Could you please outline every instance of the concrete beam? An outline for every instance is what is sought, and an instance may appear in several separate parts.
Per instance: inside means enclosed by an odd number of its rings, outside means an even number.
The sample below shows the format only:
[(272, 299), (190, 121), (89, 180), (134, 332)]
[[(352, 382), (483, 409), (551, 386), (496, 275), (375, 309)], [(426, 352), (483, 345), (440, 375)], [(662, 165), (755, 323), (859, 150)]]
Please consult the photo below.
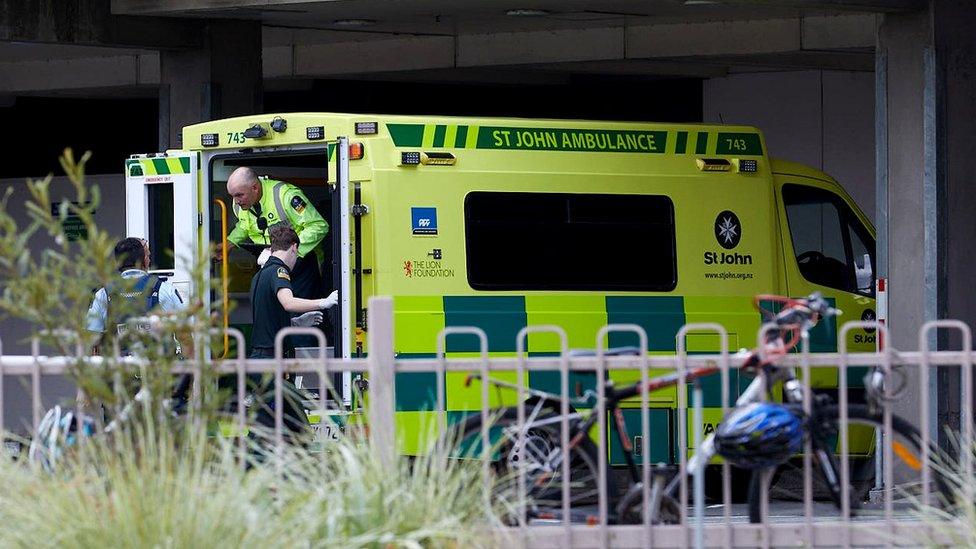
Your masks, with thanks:
[(718, 0), (720, 4), (747, 6), (792, 7), (809, 9), (838, 10), (882, 12), (902, 12), (924, 10), (927, 6), (927, 0)]
[(873, 49), (876, 44), (876, 30), (884, 16), (865, 14), (853, 15), (806, 17), (802, 19), (801, 38), (801, 47), (805, 50), (868, 49)]
[(202, 45), (202, 21), (171, 18), (167, 19), (113, 15), (107, 2), (100, 0), (0, 0), (0, 41), (36, 42), (135, 48), (168, 49), (194, 48)]
[(792, 51), (800, 49), (802, 41), (802, 20), (798, 18), (751, 21), (735, 21), (648, 26), (629, 28), (627, 35), (627, 56), (640, 58), (706, 56), (712, 55), (747, 54)]
[(873, 48), (875, 44), (874, 30), (877, 25), (877, 16), (868, 14), (743, 21), (733, 21), (632, 27), (628, 29), (626, 50), (628, 57), (676, 57), (775, 53), (805, 50), (830, 50), (860, 48)]
[[(294, 73), (288, 76), (353, 74), (356, 73), (418, 70), (457, 66), (455, 60), (455, 39), (451, 37), (435, 37), (413, 37), (363, 41), (354, 41), (325, 44), (295, 45), (292, 63)], [(279, 74), (284, 71), (276, 70)]]
[[(788, 8), (792, 7), (813, 10), (840, 10), (856, 12), (899, 12), (920, 10), (926, 8), (926, 0), (715, 0), (721, 4), (746, 7)], [(116, 13), (141, 14), (161, 14), (200, 11), (259, 8), (267, 8), (269, 4), (268, 0), (112, 0), (112, 10)], [(286, 6), (290, 4), (307, 4), (333, 2), (338, 0), (277, 0), (273, 3), (277, 6)], [(415, 2), (418, 6), (424, 2)]]
[(784, 52), (731, 56), (712, 56), (704, 58), (684, 59), (686, 63), (694, 61), (727, 67), (731, 73), (758, 72), (770, 70), (836, 70), (866, 72), (872, 72), (874, 68), (874, 61), (873, 52), (825, 51), (812, 52), (806, 51), (796, 51), (794, 52)]
[(623, 59), (628, 57), (625, 42), (626, 31), (623, 27), (604, 28), (464, 35), (457, 38), (457, 66), (504, 65), (534, 63), (549, 63), (573, 61), (586, 61), (608, 59)]
[(265, 63), (265, 77), (303, 77), (375, 72), (437, 69), (446, 68), (676, 58), (689, 62), (702, 57), (738, 55), (762, 55), (804, 51), (855, 50), (872, 50), (875, 42), (876, 15), (831, 16), (767, 20), (615, 27), (588, 29), (462, 35), (458, 37), (429, 36), (270, 47)]
[(160, 80), (159, 54), (154, 53), (136, 55), (119, 56), (10, 63), (0, 63), (0, 73), (5, 76), (0, 82), (0, 93), (23, 93), (111, 87), (150, 85), (158, 85)]
[(521, 66), (526, 69), (531, 69), (535, 72), (544, 71), (581, 74), (607, 75), (631, 77), (650, 76), (704, 78), (712, 78), (726, 76), (728, 71), (726, 66), (703, 59), (691, 59), (687, 60), (673, 59), (638, 60), (607, 60), (584, 62)]
[[(848, 15), (751, 21), (599, 28), (593, 29), (464, 35), (456, 38), (448, 36), (402, 37), (270, 46), (263, 48), (263, 79), (304, 79), (348, 75), (387, 75), (467, 69), (510, 67), (527, 71), (644, 74), (709, 77), (723, 75), (727, 70), (788, 69), (811, 69), (872, 70), (876, 15)], [(5, 64), (3, 72), (13, 75), (8, 82), (0, 82), (0, 91), (20, 92), (127, 85), (159, 83), (158, 57), (138, 56), (138, 74), (133, 56), (116, 56), (98, 60), (88, 59)], [(210, 48), (226, 41), (222, 38), (212, 42)], [(63, 74), (81, 75), (68, 80)]]
[(122, 14), (161, 14), (200, 11), (225, 10), (256, 8), (269, 8), (269, 4), (275, 6), (279, 6), (291, 4), (305, 4), (319, 2), (333, 2), (339, 0), (275, 0), (271, 2), (267, 0), (111, 0), (111, 8), (113, 13)]

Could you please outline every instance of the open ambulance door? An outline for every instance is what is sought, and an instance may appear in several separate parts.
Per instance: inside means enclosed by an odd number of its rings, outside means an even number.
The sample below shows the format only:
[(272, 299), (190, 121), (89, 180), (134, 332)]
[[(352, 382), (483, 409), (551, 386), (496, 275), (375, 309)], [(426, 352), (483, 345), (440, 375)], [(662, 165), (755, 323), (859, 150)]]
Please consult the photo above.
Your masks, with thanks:
[[(335, 148), (336, 152), (335, 186), (333, 190), (332, 211), (332, 224), (335, 237), (332, 239), (333, 247), (333, 278), (339, 293), (339, 303), (340, 307), (336, 329), (338, 342), (336, 346), (340, 352), (336, 355), (347, 359), (352, 357), (353, 350), (352, 337), (353, 327), (352, 296), (354, 290), (352, 286), (350, 217), (351, 211), (349, 172), (349, 142), (347, 137), (339, 137)], [(347, 407), (352, 404), (352, 373), (347, 371), (342, 373), (342, 394), (344, 403)]]
[(195, 290), (192, 286), (192, 275), (194, 258), (199, 257), (199, 233), (202, 222), (197, 202), (198, 157), (196, 152), (175, 151), (167, 153), (160, 153), (131, 156), (125, 163), (126, 197), (126, 236), (144, 238), (149, 242), (152, 258), (152, 273), (167, 278), (176, 288), (185, 302)]
[[(352, 298), (355, 294), (351, 279), (350, 250), (350, 207), (349, 160), (347, 139), (342, 138), (312, 145), (271, 147), (256, 150), (252, 149), (205, 151), (201, 153), (201, 211), (204, 219), (200, 237), (202, 242), (223, 248), (225, 256), (213, 265), (209, 277), (219, 285), (226, 300), (217, 303), (225, 326), (235, 327), (248, 334), (254, 316), (249, 288), (252, 277), (257, 271), (254, 249), (245, 250), (229, 244), (226, 239), (236, 222), (232, 199), (226, 192), (226, 184), (233, 171), (241, 167), (251, 167), (258, 176), (291, 183), (299, 187), (329, 224), (327, 272), (322, 273), (329, 288), (339, 290), (339, 305), (326, 313), (332, 322), (326, 331), (327, 343), (336, 357), (349, 358), (356, 348), (351, 343)], [(352, 403), (351, 376), (346, 374), (333, 377), (330, 381), (347, 405)], [(314, 389), (317, 385), (317, 376), (309, 375), (302, 385)], [(236, 356), (232, 342), (225, 342), (226, 356)]]

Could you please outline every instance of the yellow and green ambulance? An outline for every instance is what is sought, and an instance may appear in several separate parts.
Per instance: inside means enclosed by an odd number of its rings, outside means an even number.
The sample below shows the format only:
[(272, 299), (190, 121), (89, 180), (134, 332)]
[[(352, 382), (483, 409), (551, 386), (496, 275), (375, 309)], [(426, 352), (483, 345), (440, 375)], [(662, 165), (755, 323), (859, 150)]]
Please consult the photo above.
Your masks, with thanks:
[[(817, 169), (769, 158), (762, 133), (754, 127), (688, 124), (282, 112), (220, 120), (184, 127), (181, 150), (132, 157), (126, 162), (128, 235), (147, 237), (156, 250), (174, 249), (173, 258), (159, 266), (183, 291), (190, 291), (192, 263), (213, 244), (223, 242), (234, 223), (225, 186), (231, 170), (248, 165), (261, 175), (299, 185), (330, 225), (328, 280), (341, 293), (341, 312), (330, 343), (338, 357), (364, 354), (367, 297), (384, 294), (394, 298), (396, 354), (400, 359), (434, 357), (438, 332), (449, 326), (476, 326), (486, 331), (490, 356), (515, 356), (517, 332), (529, 324), (558, 324), (567, 331), (570, 348), (594, 348), (597, 329), (609, 323), (634, 323), (647, 330), (651, 354), (674, 354), (678, 328), (690, 322), (719, 322), (730, 332), (730, 348), (753, 347), (761, 319), (750, 303), (754, 294), (767, 293), (801, 296), (820, 290), (846, 313), (842, 320), (874, 318), (875, 229), (839, 183)], [(420, 433), (433, 422), (436, 386), (434, 373), (399, 373), (396, 377), (397, 435), (405, 453), (419, 453)], [(210, 275), (227, 289), (226, 322), (246, 331), (251, 316), (248, 287), (255, 268), (253, 255), (234, 249), (225, 263), (216, 265)], [(677, 445), (674, 389), (653, 394), (651, 460), (673, 462)], [(464, 374), (448, 373), (445, 397), (450, 418), (480, 408), (480, 387), (464, 387)], [(836, 351), (839, 323), (829, 320), (814, 330), (813, 351)], [(718, 378), (705, 381), (706, 424), (720, 420)], [(451, 336), (447, 341), (448, 357), (477, 356), (478, 344), (473, 337)], [(554, 336), (533, 333), (528, 340), (529, 356), (552, 355), (560, 348)], [(687, 339), (690, 352), (717, 352), (718, 336), (694, 334)], [(874, 350), (876, 334), (860, 329), (850, 333), (849, 350)], [(558, 392), (559, 380), (555, 372), (531, 372), (530, 386)], [(815, 387), (836, 391), (836, 370), (815, 373)], [(629, 334), (612, 334), (609, 346), (636, 344)], [(639, 412), (624, 412), (632, 433), (639, 433)], [(620, 382), (636, 378), (638, 373), (614, 372)], [(613, 442), (610, 462), (623, 461)], [(732, 391), (747, 385), (733, 374)], [(351, 392), (348, 376), (342, 385), (347, 402)], [(849, 375), (856, 394), (860, 376)]]

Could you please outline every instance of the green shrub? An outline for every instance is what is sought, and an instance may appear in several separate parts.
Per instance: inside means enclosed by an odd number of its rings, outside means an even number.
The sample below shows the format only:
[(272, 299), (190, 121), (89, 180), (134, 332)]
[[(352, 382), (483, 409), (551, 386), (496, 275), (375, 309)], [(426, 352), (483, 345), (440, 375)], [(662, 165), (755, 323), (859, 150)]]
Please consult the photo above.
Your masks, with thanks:
[(399, 458), (391, 469), (383, 466), (367, 439), (352, 436), (330, 445), (325, 453), (313, 453), (298, 447), (285, 447), (279, 458), (272, 455), (243, 468), (234, 439), (208, 438), (204, 429), (194, 429), (189, 421), (176, 428), (156, 429), (151, 416), (109, 436), (95, 436), (69, 450), (53, 474), (24, 462), (0, 462), (0, 525), (0, 546), (101, 548), (184, 547), (493, 547), (500, 544), (501, 526), (494, 509), (485, 506), (479, 463), (449, 459), (444, 453), (416, 459)]
[[(174, 418), (166, 401), (173, 382), (170, 370), (177, 358), (149, 345), (143, 355), (147, 363), (136, 367), (111, 357), (96, 367), (79, 358), (68, 372), (87, 397), (87, 410), (103, 410), (114, 419), (128, 403), (130, 414), (112, 433), (94, 435), (66, 448), (51, 471), (27, 460), (0, 460), (0, 547), (137, 547), (491, 547), (503, 544), (500, 518), (508, 512), (487, 501), (510, 501), (504, 494), (484, 495), (480, 463), (451, 459), (450, 448), (422, 458), (399, 457), (386, 467), (366, 436), (351, 427), (347, 437), (317, 453), (292, 445), (266, 455), (268, 444), (246, 443), (246, 461), (238, 450), (238, 439), (215, 436), (224, 401), (216, 390), (205, 352), (197, 345), (197, 354), (181, 364), (199, 370), (202, 399), (195, 402), (189, 417)], [(69, 149), (61, 162), (78, 195), (52, 214), (48, 179), (27, 182), (32, 196), (25, 206), (32, 222), (20, 228), (8, 211), (9, 191), (0, 202), (0, 314), (30, 320), (44, 343), (63, 355), (75, 355), (78, 343), (85, 349), (93, 343), (85, 329), (85, 315), (94, 289), (115, 280), (114, 239), (95, 225), (92, 213), (99, 203), (99, 193), (84, 184), (84, 157), (76, 163)], [(213, 323), (199, 297), (167, 329), (193, 331), (199, 343)], [(81, 219), (89, 238), (73, 242), (65, 237), (62, 221), (69, 213)], [(53, 245), (35, 258), (28, 252), (27, 239), (43, 232), (52, 237)], [(205, 258), (197, 264), (195, 276), (200, 289), (207, 264)], [(136, 402), (132, 398), (139, 386), (148, 390), (148, 397)], [(252, 439), (262, 434), (251, 427)]]

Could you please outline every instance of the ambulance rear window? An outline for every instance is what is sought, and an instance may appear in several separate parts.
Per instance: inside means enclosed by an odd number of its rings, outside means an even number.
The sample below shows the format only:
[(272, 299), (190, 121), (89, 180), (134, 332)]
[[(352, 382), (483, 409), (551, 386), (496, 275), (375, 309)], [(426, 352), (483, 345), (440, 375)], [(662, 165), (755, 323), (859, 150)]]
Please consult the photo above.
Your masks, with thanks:
[(468, 280), (472, 288), (480, 290), (586, 290), (609, 291), (671, 291), (676, 285), (675, 229), (673, 204), (669, 197), (641, 195), (485, 192), (472, 192), (466, 196), (464, 205)]

